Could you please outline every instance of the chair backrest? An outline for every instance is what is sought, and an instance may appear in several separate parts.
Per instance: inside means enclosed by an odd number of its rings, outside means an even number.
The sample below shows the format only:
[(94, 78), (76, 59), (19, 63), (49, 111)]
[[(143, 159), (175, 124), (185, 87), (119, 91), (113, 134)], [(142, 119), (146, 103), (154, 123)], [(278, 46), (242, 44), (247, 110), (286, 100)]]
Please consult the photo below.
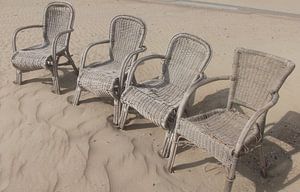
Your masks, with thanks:
[(113, 60), (118, 61), (117, 63), (121, 63), (128, 54), (136, 50), (140, 47), (141, 47), (144, 41), (146, 33), (146, 27), (143, 21), (142, 20), (132, 16), (123, 15), (119, 15), (114, 18), (111, 23), (110, 30), (110, 41), (111, 39), (110, 55)]
[[(71, 4), (64, 2), (53, 2), (49, 4), (48, 5), (45, 10), (44, 21), (44, 39), (46, 42), (51, 43), (58, 33), (63, 31), (68, 30), (73, 28), (74, 18), (75, 17), (74, 10), (71, 5)], [(70, 36), (69, 34), (64, 34), (66, 35), (62, 35), (58, 42), (59, 47), (60, 46), (67, 46)]]
[(204, 71), (211, 57), (212, 52), (210, 47), (208, 43), (198, 37), (185, 33), (181, 33), (174, 36), (170, 42), (167, 52), (165, 61), (163, 65), (163, 73), (164, 79), (167, 83), (171, 83), (177, 87), (178, 87), (179, 91), (185, 92), (200, 73)]
[(273, 93), (277, 93), (288, 76), (293, 70), (295, 66), (291, 61), (262, 52), (240, 48), (236, 50), (236, 52), (233, 67), (233, 81), (230, 92), (228, 104), (228, 108), (232, 107), (232, 103), (236, 104), (241, 105), (248, 108), (253, 110), (257, 110), (264, 106), (268, 102), (269, 102)]

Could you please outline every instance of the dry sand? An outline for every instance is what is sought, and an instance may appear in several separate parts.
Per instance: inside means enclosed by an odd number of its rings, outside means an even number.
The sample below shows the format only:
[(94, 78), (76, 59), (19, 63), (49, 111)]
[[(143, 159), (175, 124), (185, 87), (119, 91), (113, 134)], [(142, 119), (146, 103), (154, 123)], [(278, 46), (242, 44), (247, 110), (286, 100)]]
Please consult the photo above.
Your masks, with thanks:
[[(94, 98), (92, 94), (84, 94), (82, 104), (75, 108), (66, 101), (67, 97), (73, 94), (76, 79), (70, 68), (63, 68), (60, 72), (62, 79), (63, 94), (61, 96), (50, 93), (51, 81), (49, 72), (41, 70), (24, 75), (25, 83), (21, 86), (13, 85), (15, 71), (10, 62), (12, 51), (10, 38), (17, 27), (32, 24), (41, 24), (43, 9), (49, 1), (31, 0), (0, 0), (0, 142), (0, 192), (83, 192), (122, 191), (127, 192), (150, 191), (169, 192), (186, 191), (222, 191), (225, 173), (223, 168), (214, 158), (210, 157), (202, 150), (183, 146), (176, 158), (176, 173), (170, 174), (165, 170), (166, 160), (159, 157), (157, 153), (162, 143), (164, 131), (143, 119), (133, 115), (126, 131), (121, 131), (111, 126), (107, 121), (112, 113), (111, 100)], [(140, 17), (147, 23), (148, 31), (146, 42), (148, 49), (147, 53), (164, 53), (171, 37), (177, 32), (186, 32), (198, 35), (210, 43), (214, 51), (213, 58), (207, 70), (209, 76), (231, 73), (233, 50), (240, 46), (267, 52), (293, 60), (297, 65), (300, 61), (300, 19), (295, 18), (239, 13), (209, 9), (178, 6), (151, 2), (106, 0), (94, 0), (80, 1), (71, 1), (76, 11), (75, 30), (72, 36), (70, 49), (78, 66), (81, 53), (89, 43), (107, 38), (110, 20), (117, 14), (128, 14)], [(265, 180), (259, 175), (257, 158), (252, 154), (244, 157), (238, 167), (237, 177), (232, 191), (299, 191), (300, 181), (300, 106), (299, 98), (300, 92), (300, 67), (296, 68), (286, 82), (280, 92), (280, 102), (269, 112), (266, 136), (266, 147), (269, 166), (269, 177)], [(196, 103), (192, 110), (193, 113), (225, 105), (228, 83), (216, 83), (205, 87), (197, 92)], [(23, 47), (39, 42), (42, 36), (39, 30), (31, 30), (20, 35), (18, 46)], [(138, 80), (152, 77), (160, 72), (160, 63), (147, 63), (138, 69)], [(105, 49), (99, 49), (90, 53), (89, 60), (105, 59)]]

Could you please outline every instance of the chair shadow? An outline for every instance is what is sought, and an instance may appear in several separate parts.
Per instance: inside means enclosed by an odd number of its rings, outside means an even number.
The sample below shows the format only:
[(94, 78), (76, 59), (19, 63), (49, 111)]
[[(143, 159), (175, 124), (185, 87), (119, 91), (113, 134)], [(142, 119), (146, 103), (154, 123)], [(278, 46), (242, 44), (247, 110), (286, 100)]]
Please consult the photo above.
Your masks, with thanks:
[[(76, 88), (76, 84), (77, 76), (71, 68), (59, 68), (59, 72), (60, 71), (63, 73), (59, 75), (59, 81), (61, 90), (61, 94), (65, 94), (75, 89)], [(27, 84), (31, 83), (40, 82), (44, 84), (51, 85), (52, 87), (52, 80), (51, 76), (49, 79), (48, 74), (47, 76), (35, 78), (29, 79), (23, 81), (22, 84)]]
[(263, 143), (265, 156), (267, 161), (267, 178), (260, 177), (260, 169), (259, 164), (258, 153), (256, 150), (242, 157), (239, 164), (237, 171), (242, 175), (249, 179), (255, 183), (255, 187), (257, 192), (268, 192), (279, 191), (292, 184), (297, 181), (300, 177), (300, 170), (296, 170), (294, 169), (292, 173), (294, 176), (292, 177), (289, 175), (294, 166), (294, 163), (292, 159), (292, 156), (297, 154), (300, 150), (300, 114), (293, 111), (288, 111), (276, 124), (270, 124), (266, 126), (267, 130), (265, 132), (265, 138)]
[(291, 171), (293, 167), (294, 163), (292, 157), (300, 152), (300, 113), (289, 111), (275, 124), (269, 129), (265, 132), (266, 139), (264, 144), (265, 148), (265, 154), (270, 166), (268, 169), (270, 182), (270, 185), (258, 184), (257, 190), (258, 192), (267, 191), (279, 191), (292, 184), (300, 178), (300, 170), (293, 170), (293, 177), (287, 177)]
[(157, 128), (157, 126), (155, 124), (151, 123), (136, 123), (128, 125), (124, 128), (129, 131), (132, 130), (144, 129)]
[(210, 158), (201, 159), (203, 160), (196, 161), (189, 163), (185, 163), (174, 166), (174, 169), (175, 171), (180, 170), (187, 169), (195, 167), (200, 166), (207, 163), (218, 163), (218, 161), (212, 157), (208, 157)]
[[(152, 128), (156, 128), (157, 126), (155, 124), (151, 123), (134, 123), (136, 124), (131, 124), (126, 126), (126, 127), (123, 129), (127, 131), (134, 130), (143, 129)], [(111, 126), (117, 129), (119, 129), (119, 127), (114, 124), (113, 121), (113, 114), (109, 115), (106, 119), (107, 123)], [(135, 119), (136, 119), (136, 117), (132, 118), (131, 118), (128, 120)]]
[(146, 123), (148, 122), (142, 123), (137, 123), (135, 122), (132, 124), (129, 123), (131, 122), (138, 119), (144, 119), (144, 117), (138, 113), (138, 112), (133, 109), (132, 108), (129, 112), (129, 113), (134, 115), (134, 116), (127, 119), (125, 124), (126, 124), (124, 129), (128, 131), (133, 130), (143, 129), (156, 128), (157, 126), (153, 123), (150, 122)]
[(79, 105), (82, 104), (92, 103), (96, 102), (100, 102), (114, 106), (113, 105), (114, 103), (112, 98), (108, 97), (94, 97), (85, 99), (79, 101)]
[(198, 103), (194, 104), (189, 110), (188, 108), (188, 115), (191, 116), (196, 115), (200, 113), (204, 113), (211, 110), (218, 108), (226, 108), (228, 97), (229, 92), (229, 88), (227, 88), (216, 92), (216, 93), (211, 94), (206, 96), (203, 100)]

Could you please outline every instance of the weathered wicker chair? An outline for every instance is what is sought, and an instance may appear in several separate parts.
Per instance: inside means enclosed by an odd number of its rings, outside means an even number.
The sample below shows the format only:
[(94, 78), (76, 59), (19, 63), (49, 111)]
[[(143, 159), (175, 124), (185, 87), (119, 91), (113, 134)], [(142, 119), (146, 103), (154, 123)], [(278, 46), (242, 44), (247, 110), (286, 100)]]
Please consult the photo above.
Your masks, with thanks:
[[(141, 58), (135, 62), (130, 72), (126, 81), (126, 87), (121, 97), (122, 107), (120, 121), (120, 128), (123, 129), (124, 127), (128, 112), (129, 107), (133, 108), (142, 115), (157, 125), (168, 130), (165, 139), (161, 155), (165, 157), (167, 156), (170, 142), (170, 131), (174, 125), (176, 111), (185, 93), (194, 81), (195, 82), (200, 81), (203, 77), (203, 72), (209, 62), (211, 55), (211, 47), (203, 40), (193, 35), (181, 33), (174, 36), (170, 42), (166, 55), (151, 55)], [(163, 60), (162, 67), (162, 75), (157, 79), (153, 79), (145, 81), (140, 84), (135, 84), (133, 77), (136, 70), (137, 66), (147, 60), (151, 60), (154, 59), (159, 59)]]
[[(128, 69), (130, 68), (132, 62), (136, 60), (139, 54), (147, 49), (143, 45), (146, 33), (146, 27), (143, 21), (133, 16), (121, 15), (115, 17), (111, 22), (109, 36), (110, 39), (91, 44), (86, 49), (82, 56), (79, 76), (77, 82), (77, 87), (74, 95), (73, 106), (78, 104), (82, 88), (91, 92), (100, 97), (103, 96), (113, 97), (114, 101), (114, 116), (113, 120), (114, 124), (118, 124), (118, 118), (120, 111), (119, 98), (124, 86), (124, 81), (126, 77)], [(104, 44), (109, 42), (110, 46), (110, 60), (100, 63), (95, 63), (85, 66), (87, 54), (90, 49), (96, 45)]]
[[(78, 71), (73, 61), (69, 52), (69, 41), (71, 33), (73, 30), (74, 15), (74, 11), (71, 4), (63, 2), (52, 2), (46, 7), (43, 21), (43, 25), (32, 25), (24, 27), (18, 28), (15, 32), (13, 36), (13, 50), (12, 63), (16, 70), (16, 84), (22, 84), (22, 73), (45, 68), (51, 70), (52, 74), (54, 89), (54, 93), (60, 94), (60, 88), (58, 76), (58, 66), (59, 58), (62, 56), (66, 57), (68, 60), (67, 64), (71, 64), (75, 71), (78, 75)], [(43, 34), (44, 42), (39, 45), (32, 46), (28, 48), (18, 50), (16, 44), (17, 34), (21, 31), (30, 28), (43, 28)]]
[[(233, 75), (206, 79), (193, 85), (186, 94), (178, 110), (178, 114), (175, 129), (172, 138), (172, 143), (168, 166), (169, 171), (171, 171), (174, 163), (178, 141), (182, 137), (190, 141), (197, 146), (204, 149), (222, 163), (228, 170), (228, 177), (225, 186), (225, 191), (231, 191), (232, 184), (235, 177), (235, 172), (238, 159), (240, 155), (256, 147), (259, 148), (261, 166), (263, 176), (267, 175), (265, 171), (266, 166), (262, 148), (262, 141), (264, 133), (266, 115), (269, 109), (276, 104), (279, 98), (278, 91), (288, 76), (294, 70), (294, 64), (287, 60), (264, 53), (256, 51), (243, 49), (237, 49), (233, 67)], [(203, 114), (190, 117), (184, 117), (183, 112), (189, 97), (197, 88), (206, 84), (218, 80), (231, 80), (232, 82), (226, 109), (216, 109)]]

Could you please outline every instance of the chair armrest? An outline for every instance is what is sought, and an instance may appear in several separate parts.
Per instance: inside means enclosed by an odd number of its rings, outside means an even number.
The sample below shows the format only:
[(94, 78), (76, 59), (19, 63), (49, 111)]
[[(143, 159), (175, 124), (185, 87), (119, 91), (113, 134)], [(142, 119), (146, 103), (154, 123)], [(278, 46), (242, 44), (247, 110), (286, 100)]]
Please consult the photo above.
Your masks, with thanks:
[(200, 87), (213, 82), (223, 80), (233, 80), (233, 77), (229, 75), (220, 76), (208, 78), (202, 73), (197, 79), (189, 88), (185, 93), (183, 98), (179, 106), (177, 114), (177, 121), (181, 118), (184, 111), (187, 103), (191, 95)]
[(133, 63), (131, 68), (129, 72), (128, 73), (127, 79), (126, 82), (125, 89), (129, 87), (129, 86), (132, 82), (133, 76), (137, 68), (137, 66), (144, 62), (148, 60), (156, 59), (160, 59), (163, 60), (167, 58), (163, 55), (155, 54), (154, 55), (150, 55), (143, 57), (139, 59), (135, 62)]
[(55, 63), (56, 53), (57, 47), (57, 43), (60, 38), (62, 35), (70, 33), (74, 31), (74, 29), (68, 29), (70, 30), (63, 31), (58, 33), (55, 37), (52, 42), (52, 54), (53, 60)]
[(138, 49), (132, 52), (126, 56), (122, 63), (122, 65), (120, 73), (120, 80), (119, 78), (120, 84), (119, 90), (120, 92), (124, 85), (124, 78), (126, 70), (129, 64), (128, 62), (132, 59), (132, 57), (136, 56), (137, 57), (139, 53), (146, 51), (146, 46), (143, 46)]
[(245, 141), (247, 135), (250, 130), (251, 127), (255, 124), (259, 117), (269, 110), (272, 107), (276, 104), (279, 98), (279, 96), (277, 92), (275, 93), (270, 93), (272, 94), (272, 98), (270, 102), (269, 102), (264, 106), (260, 109), (255, 112), (250, 118), (243, 129), (236, 144), (234, 152), (236, 153), (234, 154), (238, 154), (242, 148), (243, 145)]
[(87, 54), (91, 48), (97, 45), (103, 44), (110, 43), (110, 40), (105, 40), (101, 41), (89, 44), (88, 46), (83, 53), (81, 57), (81, 61), (79, 70), (80, 72), (82, 68), (83, 69), (85, 65)]
[(17, 34), (21, 31), (26, 29), (35, 28), (41, 28), (44, 26), (42, 25), (31, 25), (27, 26), (21, 27), (17, 29), (16, 29), (15, 33), (14, 31), (12, 42), (13, 52), (16, 52), (17, 51), (16, 40)]

